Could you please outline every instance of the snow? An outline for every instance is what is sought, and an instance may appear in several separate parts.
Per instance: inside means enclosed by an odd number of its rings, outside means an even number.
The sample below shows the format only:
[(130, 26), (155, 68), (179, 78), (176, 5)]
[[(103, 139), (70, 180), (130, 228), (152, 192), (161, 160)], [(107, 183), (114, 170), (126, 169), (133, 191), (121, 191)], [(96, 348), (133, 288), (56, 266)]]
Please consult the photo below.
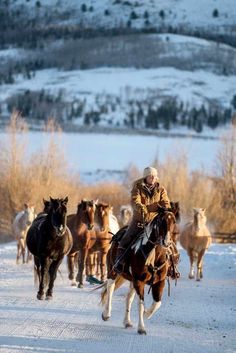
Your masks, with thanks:
[(229, 106), (233, 96), (234, 89), (236, 85), (236, 76), (227, 76), (219, 75), (201, 70), (195, 71), (185, 71), (179, 70), (170, 67), (151, 69), (140, 69), (140, 70), (129, 68), (125, 69), (119, 68), (101, 68), (89, 70), (59, 71), (56, 69), (48, 69), (35, 72), (37, 75), (29, 80), (24, 80), (20, 75), (13, 86), (4, 84), (0, 86), (0, 98), (2, 102), (12, 95), (18, 93), (23, 93), (27, 90), (37, 91), (43, 89), (52, 94), (56, 95), (61, 89), (66, 94), (67, 100), (72, 101), (76, 98), (89, 96), (102, 93), (119, 95), (121, 93), (126, 96), (129, 87), (133, 95), (138, 93), (133, 90), (141, 90), (143, 94), (146, 90), (155, 89), (157, 93), (177, 97), (182, 101), (192, 105), (199, 106), (210, 99), (214, 99), (225, 106)]
[[(66, 160), (71, 171), (75, 173), (80, 173), (82, 182), (95, 182), (107, 180), (122, 182), (124, 175), (124, 171), (132, 164), (141, 170), (148, 165), (151, 165), (157, 158), (163, 163), (168, 155), (172, 155), (175, 150), (175, 156), (185, 154), (189, 161), (188, 165), (191, 171), (203, 169), (207, 173), (215, 175), (215, 164), (217, 152), (220, 147), (220, 139), (199, 139), (192, 137), (175, 138), (171, 137), (145, 136), (140, 135), (91, 133), (61, 133), (54, 135), (54, 141), (60, 148), (63, 152)], [(40, 150), (50, 142), (50, 135), (46, 133), (36, 132), (30, 132), (24, 137), (19, 134), (19, 141), (26, 141), (27, 145), (28, 157)], [(0, 132), (0, 139), (4, 145), (7, 138), (6, 133)]]
[[(38, 9), (33, 1), (14, 0), (14, 7), (21, 4), (25, 5), (29, 10), (29, 16), (43, 16), (51, 11), (55, 13), (55, 6), (58, 14), (58, 22), (62, 22), (59, 13), (70, 13), (70, 18), (63, 23), (80, 23), (81, 20), (84, 25), (94, 26), (103, 26), (107, 27), (126, 26), (128, 20), (133, 10), (140, 18), (132, 21), (132, 28), (144, 28), (144, 14), (146, 10), (149, 15), (149, 20), (152, 26), (169, 25), (173, 27), (198, 28), (209, 30), (211, 28), (217, 32), (230, 32), (235, 24), (236, 13), (235, 0), (177, 0), (161, 0), (157, 1), (149, 0), (129, 0), (130, 6), (122, 5), (126, 1), (121, 1), (121, 4), (114, 4), (116, 1), (106, 0), (92, 0), (88, 1), (80, 0), (40, 0), (41, 7)], [(93, 11), (81, 12), (81, 6), (84, 2), (88, 7), (93, 6)], [(162, 9), (166, 15), (163, 21), (159, 14)], [(216, 8), (219, 13), (219, 17), (213, 17), (213, 12)], [(108, 17), (104, 15), (104, 10), (109, 10), (110, 14)]]
[[(70, 286), (67, 274), (65, 258), (55, 284), (54, 297), (52, 301), (37, 301), (36, 296), (36, 289), (33, 284), (33, 277), (32, 264), (16, 265), (15, 261), (16, 253), (16, 243), (0, 244), (1, 261), (0, 266), (0, 315), (1, 319), (0, 332), (0, 353), (26, 353), (30, 352), (41, 353), (75, 353), (86, 352), (95, 353), (99, 352), (108, 353), (139, 353), (143, 352), (154, 353), (223, 353), (235, 353), (236, 341), (235, 299), (236, 295), (235, 277), (236, 259), (236, 245), (222, 244), (213, 244), (205, 257), (204, 278), (200, 283), (187, 278), (189, 267), (186, 253), (180, 248), (181, 260), (179, 267), (181, 277), (176, 286), (171, 281), (171, 297), (167, 296), (167, 282), (163, 296), (161, 309), (149, 320), (145, 322), (148, 336), (138, 336), (137, 331), (138, 312), (136, 299), (133, 305), (131, 315), (134, 327), (130, 329), (124, 329), (122, 324), (125, 304), (125, 295), (128, 288), (126, 284), (114, 293), (112, 318), (104, 323), (101, 318), (100, 291), (90, 291), (93, 287), (86, 283), (85, 288), (81, 290)], [(152, 297), (145, 292), (145, 302), (148, 307), (152, 301)]]

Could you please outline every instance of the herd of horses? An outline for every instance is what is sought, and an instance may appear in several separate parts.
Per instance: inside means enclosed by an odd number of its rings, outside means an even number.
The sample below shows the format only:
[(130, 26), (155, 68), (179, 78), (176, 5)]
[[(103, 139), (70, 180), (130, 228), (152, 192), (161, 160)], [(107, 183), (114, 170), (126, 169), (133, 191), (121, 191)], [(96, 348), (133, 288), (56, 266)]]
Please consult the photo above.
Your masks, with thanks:
[[(177, 247), (177, 238), (181, 245), (188, 253), (190, 261), (190, 267), (189, 278), (195, 278), (194, 263), (197, 262), (196, 280), (200, 281), (203, 276), (203, 257), (206, 250), (211, 245), (211, 236), (206, 224), (205, 209), (195, 208), (192, 220), (180, 229), (180, 207), (178, 202), (171, 202), (171, 208), (167, 209), (159, 207), (157, 216), (148, 224), (144, 224), (134, 241), (127, 249), (125, 255), (125, 265), (121, 274), (115, 273), (114, 267), (118, 245), (127, 228), (132, 217), (132, 209), (128, 204), (120, 208), (119, 222), (113, 213), (113, 209), (109, 204), (91, 200), (83, 200), (78, 204), (76, 213), (68, 215), (67, 211), (68, 197), (55, 199), (50, 197), (50, 200), (44, 200), (44, 210), (36, 215), (33, 207), (26, 204), (24, 210), (18, 213), (13, 222), (13, 229), (17, 242), (17, 263), (19, 263), (21, 255), (23, 263), (29, 261), (31, 253), (34, 258), (34, 265), (35, 281), (38, 280), (39, 284), (37, 299), (51, 299), (53, 295), (53, 289), (58, 269), (64, 257), (67, 256), (68, 271), (71, 284), (83, 288), (85, 271), (87, 278), (94, 278), (94, 275), (100, 275), (100, 285), (95, 288), (102, 288), (101, 301), (104, 307), (101, 318), (106, 321), (111, 317), (113, 292), (126, 281), (130, 281), (130, 288), (126, 298), (126, 305), (124, 321), (125, 327), (132, 327), (130, 315), (131, 306), (136, 293), (138, 295), (139, 307), (138, 334), (146, 334), (144, 318), (149, 318), (160, 308), (162, 295), (166, 280), (170, 278), (177, 280), (180, 275), (177, 267), (179, 260), (179, 253)], [(146, 308), (144, 303), (145, 285), (149, 285), (152, 293), (153, 302), (150, 308)], [(24, 257), (28, 248), (27, 259)]]

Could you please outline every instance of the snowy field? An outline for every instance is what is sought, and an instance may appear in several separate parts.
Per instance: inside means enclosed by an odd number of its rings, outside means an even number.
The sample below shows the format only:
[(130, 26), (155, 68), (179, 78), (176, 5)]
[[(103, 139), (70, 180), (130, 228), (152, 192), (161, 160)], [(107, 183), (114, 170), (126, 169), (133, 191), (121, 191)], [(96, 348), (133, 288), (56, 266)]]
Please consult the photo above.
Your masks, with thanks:
[[(37, 301), (36, 296), (36, 289), (33, 285), (32, 264), (15, 265), (16, 247), (15, 243), (0, 245), (0, 316), (1, 320), (0, 329), (0, 353), (70, 353), (74, 352), (105, 353), (191, 353), (232, 353), (236, 351), (236, 277), (236, 245), (225, 245), (213, 244), (205, 257), (205, 265), (204, 278), (201, 282), (191, 281), (187, 278), (188, 270), (188, 260), (186, 254), (181, 250), (181, 262), (179, 267), (182, 276), (176, 287), (171, 282), (171, 296), (168, 298), (166, 286), (160, 310), (150, 320), (146, 322), (147, 336), (138, 336), (137, 331), (137, 303), (135, 299), (131, 316), (134, 327), (129, 329), (124, 329), (122, 325), (125, 304), (124, 302), (127, 285), (119, 289), (114, 296), (112, 318), (107, 322), (103, 322), (101, 318), (102, 309), (99, 305), (99, 291), (91, 293), (91, 286), (87, 284), (83, 290), (69, 286), (65, 262), (61, 266), (62, 275), (58, 275), (55, 285), (54, 297), (52, 301)], [(147, 305), (151, 303), (151, 295), (145, 295), (145, 301)]]
[[(162, 162), (169, 156), (176, 156), (186, 154), (190, 171), (202, 169), (209, 174), (215, 174), (217, 152), (220, 147), (220, 139), (199, 139), (192, 137), (179, 138), (150, 136), (113, 134), (79, 133), (62, 133), (54, 136), (54, 140), (63, 152), (69, 168), (74, 173), (79, 173), (83, 182), (90, 183), (107, 180), (113, 181), (122, 182), (124, 177), (124, 172), (131, 164), (141, 170), (147, 166), (152, 164), (156, 158)], [(28, 155), (30, 156), (40, 150), (47, 145), (50, 139), (49, 134), (38, 132), (31, 132), (27, 134), (26, 145)], [(7, 137), (5, 133), (0, 132), (0, 140), (3, 144)], [(24, 140), (24, 136), (19, 134), (19, 141)], [(220, 136), (220, 130), (218, 130), (218, 136)]]

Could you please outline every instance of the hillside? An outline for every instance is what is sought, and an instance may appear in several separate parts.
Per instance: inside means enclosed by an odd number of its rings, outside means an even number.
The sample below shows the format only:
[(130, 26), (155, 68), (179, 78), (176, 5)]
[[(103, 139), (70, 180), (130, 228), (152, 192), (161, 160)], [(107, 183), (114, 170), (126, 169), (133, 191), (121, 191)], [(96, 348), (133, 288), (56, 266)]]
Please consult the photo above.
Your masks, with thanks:
[(125, 1), (121, 0), (79, 1), (44, 0), (40, 1), (10, 0), (0, 4), (0, 29), (2, 33), (0, 40), (0, 109), (1, 124), (7, 120), (13, 109), (21, 111), (22, 115), (39, 125), (52, 115), (63, 125), (121, 127), (135, 129), (164, 129), (168, 131), (174, 127), (188, 129), (201, 133), (206, 126), (214, 129), (221, 125), (229, 124), (235, 113), (236, 105), (235, 79), (236, 69), (236, 26), (236, 12), (233, 0), (222, 1), (218, 0), (198, 1), (179, 0), (159, 1)]

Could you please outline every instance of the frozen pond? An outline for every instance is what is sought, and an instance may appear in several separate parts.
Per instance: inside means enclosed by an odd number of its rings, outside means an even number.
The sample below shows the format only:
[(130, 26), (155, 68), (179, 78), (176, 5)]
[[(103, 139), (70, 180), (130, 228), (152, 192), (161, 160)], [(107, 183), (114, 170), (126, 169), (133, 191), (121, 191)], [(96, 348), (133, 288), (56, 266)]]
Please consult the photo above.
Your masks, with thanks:
[[(168, 155), (178, 155), (182, 153), (187, 154), (189, 169), (193, 170), (202, 168), (210, 174), (213, 173), (217, 152), (220, 147), (220, 141), (216, 139), (201, 139), (190, 137), (181, 138), (150, 136), (137, 135), (117, 134), (75, 133), (62, 133), (60, 134), (54, 134), (54, 140), (63, 150), (71, 171), (80, 173), (83, 180), (89, 182), (98, 180), (105, 177), (108, 173), (111, 179), (119, 179), (126, 168), (131, 164), (141, 169), (150, 164), (157, 158), (163, 162)], [(48, 143), (50, 139), (49, 134), (40, 132), (29, 132), (27, 135), (27, 146), (29, 155), (40, 149)], [(1, 133), (0, 137), (3, 142), (6, 137), (6, 133)]]

